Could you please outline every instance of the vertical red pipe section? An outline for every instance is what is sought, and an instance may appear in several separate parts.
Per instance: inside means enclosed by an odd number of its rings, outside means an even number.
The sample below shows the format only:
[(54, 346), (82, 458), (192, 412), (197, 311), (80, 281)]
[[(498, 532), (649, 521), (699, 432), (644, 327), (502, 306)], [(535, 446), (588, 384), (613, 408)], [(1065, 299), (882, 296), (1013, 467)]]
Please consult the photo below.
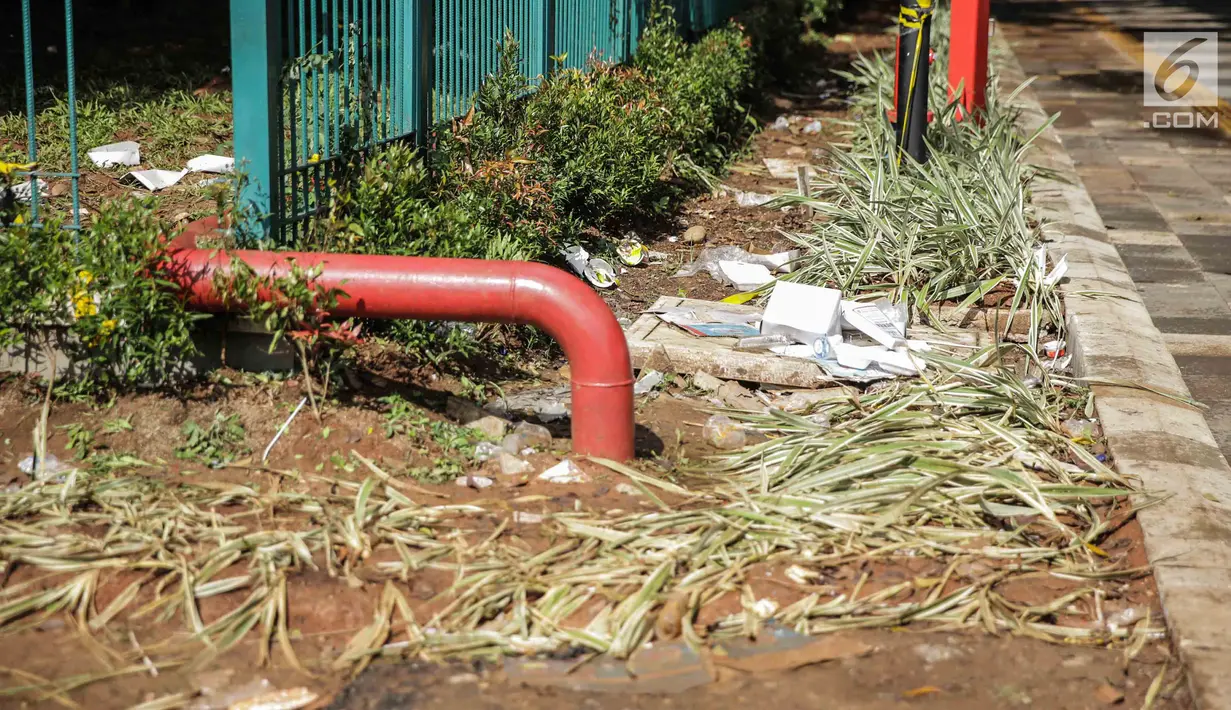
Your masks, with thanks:
[(574, 452), (625, 461), (634, 455), (633, 380), (630, 359), (623, 331), (609, 308), (588, 285), (563, 271), (540, 263), (367, 255), (249, 251), (224, 252), (199, 249), (174, 250), (175, 277), (188, 292), (193, 305), (204, 310), (222, 311), (226, 306), (213, 288), (213, 273), (226, 270), (231, 259), (242, 259), (260, 275), (277, 277), (288, 274), (291, 259), (303, 269), (323, 265), (318, 284), (347, 292), (332, 315), (348, 317), (518, 323), (538, 326), (558, 341), (569, 361), (572, 380), (572, 428)]
[[(949, 101), (960, 101), (959, 117), (977, 115), (985, 109), (985, 93), (988, 77), (988, 55), (990, 0), (951, 0), (949, 60)], [(961, 85), (961, 94), (956, 93)]]

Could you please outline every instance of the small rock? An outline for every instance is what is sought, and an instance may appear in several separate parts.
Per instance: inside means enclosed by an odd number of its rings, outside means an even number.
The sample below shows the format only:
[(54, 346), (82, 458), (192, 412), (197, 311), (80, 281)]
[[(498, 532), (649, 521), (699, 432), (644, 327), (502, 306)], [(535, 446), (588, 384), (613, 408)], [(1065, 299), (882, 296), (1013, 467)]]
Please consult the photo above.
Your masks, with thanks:
[(813, 120), (804, 126), (802, 130), (803, 134), (809, 134), (813, 135), (821, 133), (822, 129), (822, 123), (818, 120)]
[(172, 220), (173, 223), (178, 225), (179, 224), (185, 223), (191, 220), (191, 214), (187, 212), (180, 212), (173, 217)]
[(467, 425), (486, 416), (486, 413), (476, 404), (467, 400), (457, 397), (449, 397), (446, 403), (445, 414), (462, 424)]
[(787, 149), (786, 154), (789, 157), (806, 157), (808, 153), (806, 148), (799, 146), (793, 146)]
[(498, 458), (500, 468), (502, 473), (508, 475), (515, 475), (528, 472), (532, 467), (528, 462), (514, 455), (507, 452), (502, 452)]
[(569, 381), (571, 380), (571, 368), (569, 364), (566, 364), (558, 368), (557, 373), (562, 380)]
[(500, 439), (505, 436), (508, 428), (508, 422), (502, 418), (492, 415), (488, 415), (467, 424), (466, 427), (480, 430), (488, 439)]
[(447, 682), (451, 685), (456, 685), (472, 683), (477, 683), (480, 679), (478, 675), (474, 673), (461, 673), (449, 677)]
[(759, 410), (764, 409), (763, 403), (754, 396), (751, 391), (734, 381), (727, 381), (717, 389), (716, 394), (725, 404), (735, 408), (747, 410)]
[(70, 183), (67, 181), (58, 181), (52, 184), (49, 192), (51, 197), (56, 197), (64, 195), (68, 193), (70, 188)]
[(488, 487), (493, 484), (493, 480), (483, 476), (470, 475), (459, 477), (455, 482), (458, 486), (480, 489)]
[(629, 483), (618, 483), (614, 489), (617, 493), (624, 495), (638, 497), (643, 495), (641, 490)]
[(683, 235), (683, 242), (693, 244), (704, 242), (707, 234), (705, 227), (698, 225), (694, 225), (685, 231)]
[(698, 389), (707, 392), (715, 392), (722, 386), (723, 381), (714, 376), (702, 371), (699, 371), (692, 376), (692, 385)]

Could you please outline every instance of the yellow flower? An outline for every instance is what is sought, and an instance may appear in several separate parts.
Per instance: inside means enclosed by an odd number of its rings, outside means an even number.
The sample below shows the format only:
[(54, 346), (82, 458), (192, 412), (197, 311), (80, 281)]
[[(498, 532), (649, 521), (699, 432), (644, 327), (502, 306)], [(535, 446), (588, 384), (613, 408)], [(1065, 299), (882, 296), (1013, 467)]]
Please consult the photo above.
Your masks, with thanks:
[(316, 163), (320, 161), (321, 157), (319, 153), (314, 153), (309, 159), (308, 163)]
[(0, 160), (0, 175), (8, 176), (15, 172), (24, 172), (29, 171), (35, 168), (37, 164), (32, 162), (27, 164), (8, 163)]
[(73, 295), (72, 300), (75, 318), (79, 319), (85, 317), (97, 315), (98, 311), (98, 307), (89, 293), (83, 289), (76, 291)]
[(86, 270), (81, 270), (78, 274), (78, 278), (81, 283), (88, 286), (93, 280), (93, 276), (92, 273)]
[(117, 325), (117, 321), (113, 319), (108, 319), (101, 322), (100, 330), (103, 335), (108, 335), (114, 331)]

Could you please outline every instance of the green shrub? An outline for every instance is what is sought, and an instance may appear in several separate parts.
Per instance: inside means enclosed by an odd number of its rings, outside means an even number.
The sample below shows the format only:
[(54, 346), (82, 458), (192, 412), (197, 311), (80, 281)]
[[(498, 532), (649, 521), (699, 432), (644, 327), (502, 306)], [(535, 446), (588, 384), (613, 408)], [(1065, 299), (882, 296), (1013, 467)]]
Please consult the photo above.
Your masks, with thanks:
[(84, 389), (97, 392), (144, 384), (161, 385), (172, 379), (195, 349), (191, 334), (192, 322), (209, 316), (190, 312), (180, 291), (170, 280), (172, 266), (166, 248), (165, 228), (148, 203), (129, 200), (105, 204), (95, 216), (92, 224), (79, 235), (53, 224), (37, 227), (14, 224), (0, 230), (0, 341), (9, 346), (23, 341), (37, 348), (50, 347), (43, 327), (51, 323), (66, 327), (70, 337), (64, 345), (73, 364), (73, 376)]
[(669, 6), (657, 5), (633, 61), (654, 80), (666, 113), (672, 150), (714, 167), (720, 166), (741, 136), (741, 128), (747, 125), (746, 111), (740, 100), (754, 82), (754, 57), (751, 41), (739, 25), (732, 24), (712, 31), (690, 46), (684, 42)]

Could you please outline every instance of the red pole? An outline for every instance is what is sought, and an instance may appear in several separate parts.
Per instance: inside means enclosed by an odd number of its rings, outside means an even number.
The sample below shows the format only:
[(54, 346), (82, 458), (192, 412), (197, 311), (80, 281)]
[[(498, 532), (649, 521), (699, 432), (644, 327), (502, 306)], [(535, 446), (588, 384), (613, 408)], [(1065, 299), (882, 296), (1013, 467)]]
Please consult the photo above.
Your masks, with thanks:
[(570, 364), (572, 384), (572, 430), (574, 452), (623, 461), (634, 457), (633, 377), (626, 341), (619, 323), (601, 298), (585, 283), (563, 271), (547, 265), (523, 262), (343, 254), (179, 249), (172, 252), (177, 281), (188, 291), (191, 304), (203, 310), (222, 311), (226, 306), (213, 288), (213, 272), (226, 269), (232, 257), (246, 262), (260, 275), (287, 276), (291, 258), (304, 269), (321, 263), (325, 267), (317, 282), (326, 288), (339, 288), (348, 294), (331, 313), (343, 317), (501, 322), (535, 325), (559, 341)]
[[(950, 101), (960, 101), (959, 117), (977, 114), (985, 109), (985, 93), (988, 76), (988, 53), (990, 0), (951, 0), (950, 24), (949, 89)], [(956, 95), (961, 85), (961, 96)]]

